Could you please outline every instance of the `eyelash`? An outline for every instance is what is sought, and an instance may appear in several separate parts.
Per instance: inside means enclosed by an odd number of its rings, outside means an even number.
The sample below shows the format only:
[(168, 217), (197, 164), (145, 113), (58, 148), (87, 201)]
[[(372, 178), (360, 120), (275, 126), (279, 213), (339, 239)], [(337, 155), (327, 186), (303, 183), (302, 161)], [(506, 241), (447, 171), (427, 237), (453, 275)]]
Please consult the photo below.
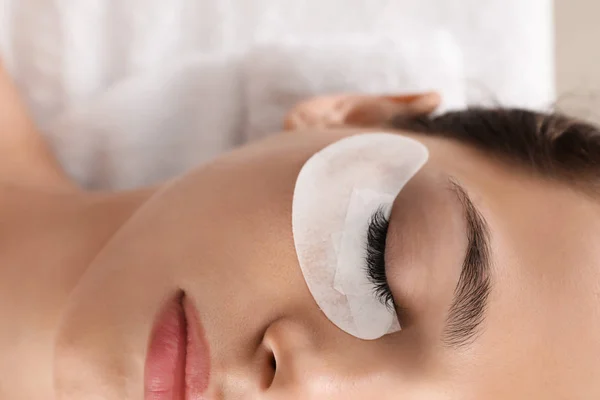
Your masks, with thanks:
[(374, 288), (374, 295), (387, 307), (394, 310), (397, 309), (392, 292), (387, 279), (385, 261), (385, 250), (389, 224), (389, 220), (384, 211), (384, 207), (380, 207), (372, 215), (367, 229), (366, 264), (366, 272), (368, 277)]

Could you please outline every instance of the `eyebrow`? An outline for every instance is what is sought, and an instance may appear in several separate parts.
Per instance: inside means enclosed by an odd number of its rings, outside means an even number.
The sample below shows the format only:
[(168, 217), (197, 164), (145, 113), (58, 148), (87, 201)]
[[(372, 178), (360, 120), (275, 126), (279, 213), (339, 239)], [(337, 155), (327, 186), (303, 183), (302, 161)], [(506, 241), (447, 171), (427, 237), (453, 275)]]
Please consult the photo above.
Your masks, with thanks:
[(488, 225), (484, 217), (475, 206), (467, 192), (455, 179), (450, 178), (450, 189), (458, 198), (462, 206), (467, 229), (468, 244), (459, 280), (455, 289), (454, 296), (449, 312), (443, 336), (444, 344), (454, 348), (460, 348), (470, 344), (476, 339), (481, 325), (485, 317), (485, 312), (491, 288), (491, 260), (490, 237)]

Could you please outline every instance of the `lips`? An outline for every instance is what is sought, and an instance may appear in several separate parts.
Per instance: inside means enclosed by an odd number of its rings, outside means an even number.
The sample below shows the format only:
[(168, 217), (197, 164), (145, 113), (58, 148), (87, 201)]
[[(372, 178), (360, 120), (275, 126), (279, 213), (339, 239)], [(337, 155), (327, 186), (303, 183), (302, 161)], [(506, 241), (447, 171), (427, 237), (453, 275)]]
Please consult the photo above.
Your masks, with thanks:
[(157, 317), (152, 332), (145, 367), (145, 400), (166, 400), (203, 399), (203, 395), (208, 387), (210, 371), (210, 362), (208, 346), (195, 307), (183, 293), (177, 293), (163, 308)]

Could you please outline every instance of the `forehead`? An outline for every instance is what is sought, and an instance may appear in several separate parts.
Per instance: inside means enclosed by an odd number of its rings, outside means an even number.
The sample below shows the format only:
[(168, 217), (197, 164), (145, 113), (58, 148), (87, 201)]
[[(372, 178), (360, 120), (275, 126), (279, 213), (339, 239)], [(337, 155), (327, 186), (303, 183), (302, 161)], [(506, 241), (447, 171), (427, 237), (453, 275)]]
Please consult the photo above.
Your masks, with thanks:
[[(595, 383), (588, 371), (600, 367), (600, 340), (597, 333), (600, 329), (600, 245), (600, 208), (597, 201), (561, 183), (545, 180), (502, 162), (489, 159), (482, 153), (460, 146), (445, 155), (437, 144), (431, 142), (432, 168), (443, 168), (463, 183), (490, 226), (493, 257), (493, 284), (483, 330), (465, 363), (455, 366), (464, 376), (464, 382), (478, 388), (486, 398), (514, 398), (514, 393), (530, 393), (529, 398), (555, 398), (561, 384), (567, 385), (569, 390), (585, 387), (589, 391)], [(511, 376), (510, 384), (505, 380)]]

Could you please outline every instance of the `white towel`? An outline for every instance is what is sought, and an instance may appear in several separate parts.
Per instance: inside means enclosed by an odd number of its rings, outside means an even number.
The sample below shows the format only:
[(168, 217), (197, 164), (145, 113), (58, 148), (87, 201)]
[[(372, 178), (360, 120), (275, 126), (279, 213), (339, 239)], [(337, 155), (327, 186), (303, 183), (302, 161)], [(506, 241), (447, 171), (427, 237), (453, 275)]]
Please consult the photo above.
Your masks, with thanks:
[(447, 32), (418, 35), (411, 41), (397, 42), (389, 38), (357, 37), (319, 43), (292, 43), (264, 44), (246, 53), (215, 57), (196, 57), (174, 67), (140, 74), (114, 85), (99, 96), (72, 107), (48, 124), (46, 130), (51, 144), (70, 174), (87, 187), (125, 189), (158, 182), (181, 173), (237, 145), (280, 131), (285, 113), (297, 102), (318, 94), (347, 92), (386, 93), (398, 94), (424, 90), (438, 90), (444, 95), (446, 108), (461, 108), (466, 104), (460, 51)]
[(49, 142), (70, 175), (86, 187), (97, 188), (127, 189), (156, 183), (184, 172), (197, 164), (202, 163), (242, 142), (242, 128), (244, 123), (243, 90), (238, 58), (233, 56), (223, 57), (197, 57), (168, 68), (162, 68), (137, 75), (116, 84), (98, 96), (71, 107), (55, 119), (47, 123), (45, 129)]
[[(94, 187), (127, 188), (152, 183), (183, 171), (248, 138), (260, 136), (276, 127), (285, 106), (307, 95), (332, 91), (394, 91), (438, 86), (451, 98), (450, 105), (463, 96), (458, 88), (466, 83), (467, 101), (474, 104), (492, 98), (504, 105), (542, 107), (554, 101), (552, 0), (307, 0), (300, 2), (273, 0), (0, 0), (0, 54), (66, 169), (83, 184)], [(375, 38), (394, 41), (395, 53), (369, 50), (366, 45)], [(294, 65), (289, 82), (277, 82), (267, 74), (286, 76), (282, 69)], [(361, 44), (334, 57), (324, 49), (351, 48), (352, 39)], [(321, 77), (314, 73), (316, 65), (307, 57), (323, 58)], [(288, 94), (278, 109), (270, 96), (280, 93)], [(298, 50), (306, 51), (306, 55), (291, 53), (281, 45), (290, 42)], [(463, 82), (443, 81), (442, 76), (463, 76)], [(342, 80), (334, 71), (347, 59)], [(369, 56), (377, 59), (381, 69), (364, 59)], [(432, 54), (443, 49), (444, 58)], [(447, 32), (435, 39), (434, 31)], [(430, 45), (410, 47), (411, 42)], [(397, 76), (386, 75), (393, 69)], [(380, 51), (384, 44), (374, 44)], [(448, 51), (455, 46), (461, 51)]]
[(299, 101), (321, 94), (344, 93), (399, 94), (435, 90), (442, 94), (443, 104), (440, 111), (463, 108), (467, 104), (462, 52), (450, 34), (444, 30), (420, 31), (409, 30), (397, 38), (380, 36), (351, 35), (336, 38), (316, 39), (309, 41), (287, 40), (280, 43), (259, 46), (253, 49), (244, 60), (245, 103), (248, 108), (248, 114), (245, 126), (245, 139), (252, 140), (278, 130), (287, 111)]

